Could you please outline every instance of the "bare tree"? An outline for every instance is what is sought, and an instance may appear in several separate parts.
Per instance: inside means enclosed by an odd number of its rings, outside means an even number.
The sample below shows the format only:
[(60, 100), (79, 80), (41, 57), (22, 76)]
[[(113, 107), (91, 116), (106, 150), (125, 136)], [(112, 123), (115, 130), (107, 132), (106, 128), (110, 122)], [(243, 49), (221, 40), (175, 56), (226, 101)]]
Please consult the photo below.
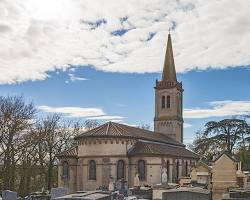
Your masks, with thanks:
[(101, 124), (99, 121), (95, 120), (86, 120), (85, 122), (84, 120), (83, 126), (86, 131), (90, 130), (97, 127)]
[(62, 151), (72, 146), (73, 142), (73, 138), (76, 134), (80, 130), (78, 125), (74, 124), (74, 125), (70, 122), (63, 121), (59, 115), (55, 114), (54, 115), (45, 117), (37, 122), (34, 130), (33, 130), (36, 134), (36, 141), (37, 139), (36, 146), (37, 158), (41, 166), (45, 167), (47, 176), (47, 189), (49, 190), (51, 189), (54, 177), (53, 176), (53, 171), (56, 161), (56, 155)]
[(15, 179), (16, 165), (22, 156), (23, 151), (22, 150), (26, 145), (24, 138), (26, 132), (32, 124), (32, 119), (36, 111), (32, 103), (26, 104), (22, 96), (17, 96), (11, 97), (0, 97), (0, 156), (3, 161), (3, 165), (1, 173), (2, 178), (3, 182), (3, 189), (7, 189), (14, 190), (15, 184)]
[(141, 125), (137, 126), (138, 128), (146, 130), (150, 130), (150, 128), (151, 128), (149, 124), (139, 124)]

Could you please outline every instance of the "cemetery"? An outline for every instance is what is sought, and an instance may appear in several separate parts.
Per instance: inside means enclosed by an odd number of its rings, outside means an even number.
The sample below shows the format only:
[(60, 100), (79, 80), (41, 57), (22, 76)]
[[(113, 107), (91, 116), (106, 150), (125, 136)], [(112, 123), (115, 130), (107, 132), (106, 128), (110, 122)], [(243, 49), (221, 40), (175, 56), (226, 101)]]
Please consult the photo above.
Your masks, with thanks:
[(121, 1), (81, 0), (44, 0), (40, 1), (24, 0), (0, 0), (0, 128), (0, 200), (250, 200), (250, 102), (249, 89), (250, 47), (249, 42), (250, 20), (250, 0), (239, 0), (234, 4), (226, 0), (197, 1), (187, 0), (125, 0)]
[[(240, 164), (231, 155), (226, 152), (224, 152), (214, 160), (213, 166), (209, 166), (200, 161), (192, 170), (190, 177), (181, 177), (177, 183), (168, 182), (167, 171), (164, 167), (162, 170), (161, 179), (161, 183), (153, 185), (145, 185), (140, 180), (138, 174), (134, 175), (133, 187), (128, 187), (126, 180), (122, 179), (117, 181), (110, 177), (108, 187), (102, 186), (99, 187), (95, 190), (91, 191), (77, 191), (72, 193), (68, 188), (62, 187), (52, 188), (50, 192), (44, 191), (31, 194), (23, 198), (18, 197), (17, 192), (9, 191), (2, 191), (1, 196), (1, 200), (66, 200), (124, 200), (122, 199), (131, 200), (141, 199), (156, 200), (190, 200), (188, 199), (197, 200), (228, 200), (232, 199), (239, 200), (250, 200), (250, 188), (249, 173), (245, 172), (240, 169)], [(221, 176), (221, 167), (223, 167), (223, 176)], [(200, 178), (201, 175), (206, 177)]]

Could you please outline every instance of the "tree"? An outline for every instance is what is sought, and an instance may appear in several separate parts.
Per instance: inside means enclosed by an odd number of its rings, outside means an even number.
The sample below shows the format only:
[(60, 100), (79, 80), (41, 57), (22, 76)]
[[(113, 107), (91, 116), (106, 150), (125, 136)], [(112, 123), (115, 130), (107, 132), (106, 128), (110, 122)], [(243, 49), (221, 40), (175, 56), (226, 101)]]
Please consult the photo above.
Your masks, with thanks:
[(197, 132), (196, 137), (193, 143), (190, 147), (192, 150), (202, 156), (208, 160), (212, 160), (213, 156), (219, 154), (221, 151), (226, 150), (238, 156), (242, 162), (243, 169), (248, 169), (250, 165), (250, 147), (249, 149), (250, 142), (249, 138), (250, 134), (250, 127), (245, 119), (225, 119), (217, 122), (215, 121), (211, 121), (205, 124), (205, 130)]
[(86, 131), (90, 130), (99, 126), (100, 126), (101, 123), (99, 121), (95, 120), (86, 120), (85, 122), (84, 120), (83, 126)]
[(37, 156), (41, 166), (45, 166), (47, 177), (47, 189), (50, 190), (52, 186), (53, 180), (53, 171), (56, 160), (56, 155), (67, 148), (69, 148), (72, 144), (75, 133), (76, 128), (74, 127), (72, 128), (70, 123), (62, 121), (60, 116), (56, 114), (45, 117), (37, 122), (34, 130), (33, 130), (36, 135), (36, 148)]
[(16, 96), (12, 97), (8, 96), (9, 97), (0, 97), (0, 156), (3, 161), (3, 166), (1, 172), (1, 177), (3, 181), (3, 189), (7, 189), (14, 190), (15, 184), (15, 179), (16, 165), (22, 156), (24, 152), (23, 150), (27, 145), (26, 141), (24, 136), (29, 128), (32, 124), (32, 120), (36, 111), (32, 103), (26, 104), (22, 96)]
[(205, 137), (209, 137), (210, 143), (219, 143), (222, 149), (224, 149), (231, 153), (232, 153), (233, 149), (238, 142), (243, 141), (241, 140), (245, 137), (242, 136), (245, 135), (248, 125), (245, 120), (237, 119), (225, 119), (218, 122), (214, 121), (209, 121), (211, 122), (206, 123), (205, 127), (204, 134)]
[(150, 130), (150, 128), (151, 128), (149, 124), (139, 124), (141, 125), (137, 126), (138, 128), (146, 130)]
[(212, 162), (213, 156), (217, 154), (223, 150), (223, 148), (220, 141), (213, 139), (213, 140), (204, 135), (204, 132), (200, 131), (196, 131), (196, 136), (192, 144), (193, 145), (189, 145), (189, 148), (193, 151), (200, 155), (203, 158)]

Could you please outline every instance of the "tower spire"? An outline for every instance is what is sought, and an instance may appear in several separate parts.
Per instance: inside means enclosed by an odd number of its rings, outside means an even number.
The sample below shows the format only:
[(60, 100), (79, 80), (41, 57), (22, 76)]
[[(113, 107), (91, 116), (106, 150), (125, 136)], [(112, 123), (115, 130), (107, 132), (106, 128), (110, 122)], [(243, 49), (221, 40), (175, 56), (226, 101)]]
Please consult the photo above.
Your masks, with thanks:
[(162, 76), (162, 80), (175, 81), (175, 82), (177, 81), (176, 76), (175, 66), (173, 54), (171, 38), (170, 29), (169, 31), (167, 45), (165, 56), (163, 71)]

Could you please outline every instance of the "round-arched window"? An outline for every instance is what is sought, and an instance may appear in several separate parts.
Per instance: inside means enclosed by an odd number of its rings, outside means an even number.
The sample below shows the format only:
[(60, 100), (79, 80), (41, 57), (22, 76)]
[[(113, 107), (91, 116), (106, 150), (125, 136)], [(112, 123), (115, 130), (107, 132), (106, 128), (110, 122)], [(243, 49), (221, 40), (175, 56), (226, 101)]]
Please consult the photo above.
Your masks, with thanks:
[(146, 170), (145, 161), (143, 160), (139, 160), (138, 163), (138, 169), (139, 177), (141, 181), (144, 181), (146, 177), (146, 175), (145, 168)]
[(64, 161), (66, 162), (63, 162), (63, 173), (62, 177), (64, 180), (68, 180), (69, 178), (69, 167), (68, 162)]
[(94, 160), (90, 160), (89, 163), (89, 180), (96, 180), (96, 162)]
[(119, 160), (117, 163), (117, 180), (124, 178), (125, 178), (125, 172), (124, 167), (125, 169), (125, 165), (123, 160)]

